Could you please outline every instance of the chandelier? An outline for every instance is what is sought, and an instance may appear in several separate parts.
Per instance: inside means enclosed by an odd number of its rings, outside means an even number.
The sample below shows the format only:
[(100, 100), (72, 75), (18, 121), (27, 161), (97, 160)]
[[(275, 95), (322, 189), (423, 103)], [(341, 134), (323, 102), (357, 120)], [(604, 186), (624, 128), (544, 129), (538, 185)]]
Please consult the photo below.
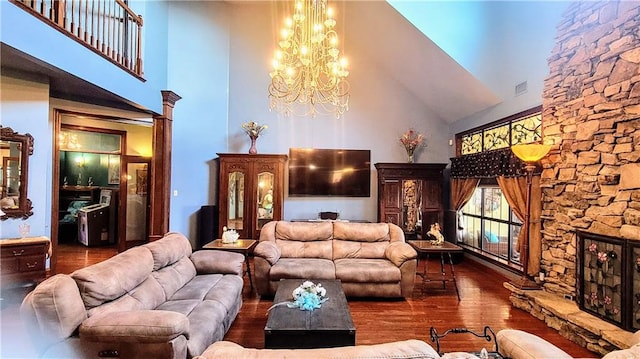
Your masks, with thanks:
[(338, 37), (334, 29), (336, 22), (332, 15), (332, 9), (327, 7), (327, 0), (296, 0), (293, 18), (287, 18), (281, 36), (273, 61), (273, 70), (270, 74), (271, 82), (269, 89), (270, 108), (288, 116), (292, 114), (303, 116), (310, 115), (314, 118), (317, 113), (334, 114), (338, 119), (348, 110), (349, 92), (349, 85), (346, 79), (349, 73), (346, 69), (346, 59), (339, 58)]

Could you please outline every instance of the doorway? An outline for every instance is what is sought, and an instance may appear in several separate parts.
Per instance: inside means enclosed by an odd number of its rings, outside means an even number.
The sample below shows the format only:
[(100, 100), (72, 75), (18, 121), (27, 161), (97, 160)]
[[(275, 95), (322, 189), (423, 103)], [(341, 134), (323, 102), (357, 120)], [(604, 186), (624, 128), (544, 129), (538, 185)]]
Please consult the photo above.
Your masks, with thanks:
[[(50, 270), (55, 274), (58, 255), (63, 256), (65, 251), (57, 246), (76, 246), (78, 250), (85, 250), (89, 257), (93, 252), (113, 248), (119, 252), (148, 241), (150, 203), (149, 198), (150, 170), (153, 136), (153, 124), (135, 120), (55, 110), (55, 135), (53, 175), (52, 198), (52, 222), (59, 225), (52, 225), (51, 237), (53, 249)], [(81, 198), (69, 198), (69, 194), (84, 196)], [(66, 218), (70, 223), (62, 224)]]

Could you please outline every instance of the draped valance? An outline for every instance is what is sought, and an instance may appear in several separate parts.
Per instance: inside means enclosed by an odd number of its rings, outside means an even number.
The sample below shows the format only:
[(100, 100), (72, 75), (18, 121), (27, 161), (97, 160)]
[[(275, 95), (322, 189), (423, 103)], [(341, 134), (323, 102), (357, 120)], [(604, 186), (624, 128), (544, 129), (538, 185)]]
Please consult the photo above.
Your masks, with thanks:
[(510, 148), (502, 149), (472, 154), (451, 158), (451, 178), (494, 178), (499, 176), (508, 177), (518, 177), (526, 175), (523, 162), (514, 155)]

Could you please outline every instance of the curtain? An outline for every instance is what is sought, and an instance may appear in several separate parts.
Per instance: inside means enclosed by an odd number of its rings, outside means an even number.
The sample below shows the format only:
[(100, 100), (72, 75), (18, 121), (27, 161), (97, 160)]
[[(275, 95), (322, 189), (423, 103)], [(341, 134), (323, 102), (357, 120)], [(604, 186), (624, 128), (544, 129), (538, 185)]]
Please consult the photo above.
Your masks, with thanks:
[(463, 231), (461, 211), (462, 207), (470, 200), (473, 195), (475, 189), (481, 179), (475, 178), (451, 178), (451, 204), (456, 213), (456, 241), (463, 241)]
[[(542, 207), (541, 198), (540, 176), (533, 176), (530, 202), (529, 225), (529, 234), (528, 263), (527, 274), (532, 275), (536, 275), (540, 270), (541, 244), (541, 211)], [(524, 222), (525, 215), (527, 210), (526, 205), (527, 186), (526, 177), (505, 177), (501, 176), (496, 179), (509, 205), (518, 218)], [(525, 238), (526, 228), (523, 226), (518, 237), (518, 244), (519, 252), (522, 253), (526, 242)]]
[(461, 210), (464, 205), (469, 201), (473, 194), (475, 189), (479, 183), (480, 179), (476, 178), (453, 178), (451, 181), (451, 203), (453, 208), (456, 212)]

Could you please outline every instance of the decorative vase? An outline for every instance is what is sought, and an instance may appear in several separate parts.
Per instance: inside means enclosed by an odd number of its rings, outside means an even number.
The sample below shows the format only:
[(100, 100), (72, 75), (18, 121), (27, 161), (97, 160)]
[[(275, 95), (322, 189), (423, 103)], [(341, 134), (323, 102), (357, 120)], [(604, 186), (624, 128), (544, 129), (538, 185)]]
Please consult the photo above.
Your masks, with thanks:
[(407, 150), (406, 148), (408, 159), (407, 157), (407, 162), (410, 163), (414, 163), (414, 149), (407, 148)]
[(251, 141), (251, 145), (248, 153), (254, 155), (258, 153), (257, 150), (256, 144), (258, 136), (250, 136)]

